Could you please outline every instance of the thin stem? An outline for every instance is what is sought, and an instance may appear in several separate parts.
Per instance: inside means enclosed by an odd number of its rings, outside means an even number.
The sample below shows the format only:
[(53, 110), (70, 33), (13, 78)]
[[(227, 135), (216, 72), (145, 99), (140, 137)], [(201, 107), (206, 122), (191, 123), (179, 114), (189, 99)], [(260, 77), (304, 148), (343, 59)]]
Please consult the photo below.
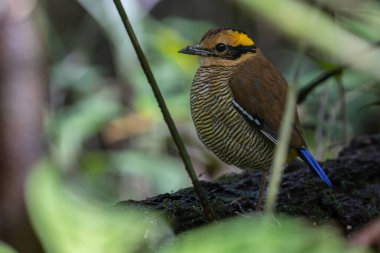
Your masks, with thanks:
[(178, 149), (186, 170), (191, 180), (195, 190), (199, 198), (204, 211), (205, 216), (209, 221), (213, 221), (215, 216), (209, 204), (206, 196), (202, 189), (201, 185), (198, 179), (194, 170), (188, 154), (182, 140), (179, 135), (178, 131), (168, 110), (162, 95), (159, 89), (156, 81), (151, 70), (147, 60), (142, 50), (135, 34), (125, 11), (120, 0), (114, 0), (114, 3), (118, 11), (122, 21), (129, 36), (137, 55), (142, 68), (150, 85), (163, 115), (165, 121), (168, 127), (172, 137)]
[[(324, 139), (325, 141), (324, 135), (327, 135), (328, 127), (325, 123), (321, 124), (316, 124), (315, 137), (315, 141), (314, 156), (317, 160), (318, 159), (322, 158), (322, 155), (325, 148), (325, 146)], [(326, 116), (329, 111), (328, 109), (327, 111), (329, 96), (328, 87), (324, 85), (324, 89), (322, 95), (320, 96), (318, 109), (317, 114), (317, 122), (325, 122), (325, 120)]]
[(289, 85), (288, 87), (286, 103), (284, 111), (283, 118), (279, 131), (279, 140), (278, 144), (275, 148), (274, 159), (272, 164), (270, 182), (268, 188), (268, 198), (265, 204), (264, 212), (268, 213), (273, 213), (274, 208), (280, 188), (280, 184), (283, 173), (284, 168), (283, 164), (285, 163), (288, 152), (291, 135), (291, 131), (293, 125), (296, 108), (297, 90), (297, 86), (300, 70), (301, 56), (304, 48), (301, 46), (297, 59), (295, 63), (293, 81), (293, 85)]
[(279, 134), (279, 142), (275, 149), (274, 160), (272, 166), (272, 171), (270, 179), (270, 183), (268, 189), (268, 198), (266, 202), (264, 211), (267, 213), (272, 213), (274, 208), (275, 203), (277, 200), (277, 196), (279, 191), (281, 178), (283, 173), (283, 165), (286, 159), (288, 152), (289, 145), (290, 139), (290, 135), (293, 119), (294, 121), (294, 112), (296, 109), (296, 91), (294, 87), (290, 86), (288, 89), (288, 91), (283, 122), (282, 122)]
[(341, 104), (342, 124), (343, 129), (342, 130), (342, 136), (343, 144), (345, 147), (348, 143), (348, 120), (346, 104), (346, 96), (344, 87), (343, 82), (341, 78), (338, 78), (337, 81), (338, 88), (339, 100)]

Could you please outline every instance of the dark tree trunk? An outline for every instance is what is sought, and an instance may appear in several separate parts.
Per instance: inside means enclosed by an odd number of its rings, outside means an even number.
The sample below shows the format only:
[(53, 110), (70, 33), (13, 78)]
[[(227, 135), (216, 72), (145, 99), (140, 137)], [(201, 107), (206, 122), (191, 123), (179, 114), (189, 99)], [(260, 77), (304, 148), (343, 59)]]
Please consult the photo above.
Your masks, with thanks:
[(0, 240), (7, 242), (19, 252), (43, 252), (34, 234), (27, 216), (24, 198), (24, 186), (26, 177), (32, 166), (39, 156), (42, 148), (42, 106), (44, 94), (44, 85), (45, 81), (42, 74), (42, 64), (40, 42), (31, 17), (34, 5), (28, 1), (18, 1), (17, 4), (13, 3), (6, 6), (0, 14)]

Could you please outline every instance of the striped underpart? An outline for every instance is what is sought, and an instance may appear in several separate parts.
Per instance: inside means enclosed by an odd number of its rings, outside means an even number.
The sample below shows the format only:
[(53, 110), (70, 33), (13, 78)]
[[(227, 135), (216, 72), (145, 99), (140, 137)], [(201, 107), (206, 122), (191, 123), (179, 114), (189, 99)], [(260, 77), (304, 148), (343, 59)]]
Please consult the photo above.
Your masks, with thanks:
[(214, 153), (223, 161), (236, 166), (242, 169), (255, 169), (264, 170), (269, 169), (273, 154), (274, 144), (271, 142), (257, 129), (248, 124), (244, 118), (234, 107), (232, 93), (228, 85), (228, 81), (230, 77), (236, 70), (236, 66), (213, 66), (209, 67), (200, 67), (197, 72), (192, 85), (190, 102), (192, 118), (199, 137), (206, 147)]

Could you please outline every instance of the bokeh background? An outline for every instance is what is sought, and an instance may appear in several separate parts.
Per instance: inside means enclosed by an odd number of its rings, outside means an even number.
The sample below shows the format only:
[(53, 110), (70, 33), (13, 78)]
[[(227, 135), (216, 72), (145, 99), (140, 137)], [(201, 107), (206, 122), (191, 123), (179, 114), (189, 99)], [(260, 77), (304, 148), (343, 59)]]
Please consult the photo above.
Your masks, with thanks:
[[(1, 205), (2, 237), (22, 250), (26, 248), (17, 241), (20, 231), (29, 231), (24, 201), (25, 181), (32, 167), (42, 167), (55, 172), (72, 195), (85, 195), (98, 205), (111, 205), (123, 199), (140, 199), (190, 186), (190, 182), (161, 114), (112, 1), (106, 0), (85, 0), (71, 1), (49, 0), (3, 0), (0, 5), (0, 127)], [(178, 50), (187, 45), (196, 44), (208, 29), (216, 27), (231, 27), (243, 30), (249, 34), (271, 62), (280, 69), (290, 84), (302, 89), (323, 73), (340, 66), (346, 66), (342, 72), (319, 85), (298, 107), (308, 145), (318, 159), (325, 160), (336, 156), (340, 149), (354, 136), (377, 133), (380, 129), (380, 79), (376, 69), (379, 65), (379, 52), (375, 45), (380, 43), (380, 1), (347, 0), (343, 1), (267, 1), (175, 0), (125, 0), (123, 3), (180, 133), (185, 143), (197, 173), (204, 180), (212, 180), (225, 173), (240, 171), (222, 163), (199, 142), (191, 121), (189, 105), (189, 95), (192, 79), (198, 66), (198, 60), (194, 57), (178, 54)], [(32, 208), (38, 204), (46, 211), (43, 191), (49, 191), (42, 182), (50, 182), (50, 176), (42, 173), (40, 178), (32, 177), (27, 196), (28, 204), (35, 215), (40, 211)], [(23, 232), (26, 241), (30, 240), (28, 232)], [(294, 5), (291, 10), (281, 7)]]

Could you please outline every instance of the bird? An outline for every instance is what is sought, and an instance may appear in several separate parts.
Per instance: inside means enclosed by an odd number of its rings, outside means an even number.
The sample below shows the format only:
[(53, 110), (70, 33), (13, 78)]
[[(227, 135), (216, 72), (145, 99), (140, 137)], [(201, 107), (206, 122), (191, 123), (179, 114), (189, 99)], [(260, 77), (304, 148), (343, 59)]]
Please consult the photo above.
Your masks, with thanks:
[[(225, 28), (214, 28), (205, 33), (198, 44), (187, 46), (177, 52), (200, 57), (200, 65), (193, 80), (190, 93), (190, 102), (191, 116), (199, 138), (205, 146), (224, 162), (244, 170), (263, 170), (259, 193), (256, 203), (256, 209), (260, 210), (267, 175), (272, 162), (275, 147), (278, 143), (278, 134), (285, 105), (288, 88), (288, 83), (279, 70), (270, 63), (248, 34), (240, 30), (229, 27)], [(295, 109), (295, 119), (291, 129), (288, 156), (287, 161), (293, 161), (298, 155), (329, 187), (333, 185), (326, 174), (310, 152), (303, 137), (303, 132), (297, 110)]]

